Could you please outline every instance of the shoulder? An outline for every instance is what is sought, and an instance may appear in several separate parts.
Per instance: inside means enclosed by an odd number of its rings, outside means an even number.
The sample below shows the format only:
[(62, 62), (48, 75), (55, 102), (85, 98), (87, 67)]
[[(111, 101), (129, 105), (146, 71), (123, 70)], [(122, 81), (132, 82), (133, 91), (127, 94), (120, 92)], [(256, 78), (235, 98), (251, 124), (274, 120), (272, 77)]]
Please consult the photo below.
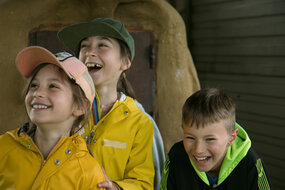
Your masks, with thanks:
[(184, 161), (188, 163), (189, 162), (190, 162), (188, 158), (188, 156), (184, 148), (183, 141), (178, 141), (180, 142), (175, 143), (171, 148), (168, 154), (168, 156), (171, 161), (175, 161), (175, 162), (177, 161), (178, 163), (182, 161), (184, 162)]
[(82, 157), (77, 157), (83, 172), (83, 173), (87, 174), (89, 173), (93, 173), (95, 171), (96, 171), (95, 173), (98, 173), (96, 172), (101, 170), (101, 169), (100, 165), (97, 160), (93, 157), (92, 156), (92, 155), (87, 153)]
[(1, 150), (0, 155), (0, 159), (10, 151), (12, 150), (16, 150), (14, 149), (19, 146), (19, 145), (16, 140), (17, 138), (17, 131), (20, 129), (14, 129), (16, 130), (9, 131), (4, 134), (0, 136), (0, 144)]
[[(72, 145), (69, 145), (71, 152), (75, 151), (74, 152), (75, 156), (77, 160), (77, 162), (81, 169), (83, 174), (90, 175), (95, 171), (101, 171), (101, 167), (97, 160), (91, 155), (87, 147), (87, 145), (83, 138), (79, 135), (77, 134), (73, 134), (75, 135), (71, 136), (70, 141), (72, 141)], [(93, 174), (98, 173), (96, 172)]]
[[(4, 134), (0, 136), (0, 144), (2, 145), (3, 143), (7, 144), (8, 143), (14, 142), (16, 139), (18, 135), (17, 134), (17, 133), (19, 129), (15, 129), (10, 131), (9, 131)], [(2, 146), (1, 147), (2, 149)]]
[(11, 132), (6, 132), (6, 133), (0, 136), (0, 142), (1, 148), (3, 151), (2, 147), (3, 148), (8, 146), (1, 146), (3, 145), (10, 144), (11, 141), (13, 141), (13, 139), (11, 135), (9, 133)]
[(247, 176), (246, 178), (249, 178), (249, 176), (253, 177), (258, 175), (257, 170), (257, 163), (260, 158), (258, 154), (256, 152), (251, 146), (247, 153), (244, 157), (238, 164), (237, 167), (232, 171), (235, 173), (241, 178)]
[(170, 155), (177, 154), (182, 154), (186, 153), (184, 148), (183, 141), (178, 141), (180, 142), (175, 143), (171, 148), (169, 152)]
[[(179, 142), (175, 143), (170, 150), (164, 166), (163, 175), (162, 179), (163, 178), (167, 178), (167, 182), (163, 182), (166, 184), (167, 188), (174, 189), (191, 189), (198, 185), (196, 185), (196, 183), (199, 178), (198, 177), (193, 167), (192, 166), (188, 156), (185, 150), (184, 151), (183, 141)], [(193, 179), (191, 180), (189, 182), (189, 179)]]
[(150, 115), (146, 113), (142, 105), (137, 101), (130, 97), (126, 96), (126, 99), (123, 101), (124, 103), (127, 107), (130, 113), (131, 118), (133, 118), (137, 119), (138, 122), (143, 122), (148, 123), (148, 124), (153, 126), (155, 122), (154, 121)]
[(248, 169), (249, 170), (253, 168), (255, 168), (256, 172), (258, 173), (259, 177), (263, 175), (263, 174), (267, 174), (267, 172), (265, 168), (264, 164), (261, 158), (254, 149), (254, 148), (251, 147), (248, 152), (244, 159), (245, 159), (246, 164)]
[(239, 164), (235, 172), (237, 177), (240, 181), (248, 181), (251, 185), (256, 187), (260, 187), (260, 189), (269, 189), (270, 185), (270, 180), (269, 180), (267, 171), (260, 157), (252, 147), (251, 147), (248, 152), (246, 156), (244, 158)]
[(174, 173), (185, 173), (185, 171), (186, 169), (188, 174), (188, 172), (192, 172), (192, 166), (189, 158), (184, 148), (183, 141), (182, 141), (175, 143), (170, 150), (168, 154), (169, 166), (170, 169), (177, 172)]
[(79, 163), (80, 168), (81, 166), (82, 173), (85, 179), (89, 181), (90, 181), (95, 184), (96, 187), (97, 183), (104, 181), (105, 179), (102, 169), (99, 163), (98, 162), (91, 154), (88, 153), (83, 156), (84, 157), (77, 158)]
[(247, 164), (247, 165), (252, 167), (256, 165), (257, 160), (260, 159), (259, 155), (257, 153), (254, 149), (254, 148), (251, 147), (248, 151), (245, 157), (244, 156), (244, 160)]
[(128, 96), (125, 96), (125, 98), (122, 102), (126, 105), (131, 112), (138, 113), (143, 113), (141, 114), (145, 115), (145, 112), (143, 106), (134, 99)]

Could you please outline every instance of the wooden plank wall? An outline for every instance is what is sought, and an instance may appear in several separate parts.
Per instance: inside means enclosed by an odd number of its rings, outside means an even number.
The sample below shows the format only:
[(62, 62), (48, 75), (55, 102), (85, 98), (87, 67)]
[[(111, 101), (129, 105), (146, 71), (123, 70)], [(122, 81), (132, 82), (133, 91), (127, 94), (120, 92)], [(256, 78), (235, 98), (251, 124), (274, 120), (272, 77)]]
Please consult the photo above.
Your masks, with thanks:
[(226, 89), (233, 97), (237, 104), (237, 120), (246, 130), (251, 138), (255, 148), (264, 161), (267, 169), (270, 174), (273, 189), (285, 189), (285, 76), (285, 0), (192, 0), (190, 11), (191, 24), (187, 26), (190, 32), (189, 46), (196, 66), (202, 87), (217, 87)]

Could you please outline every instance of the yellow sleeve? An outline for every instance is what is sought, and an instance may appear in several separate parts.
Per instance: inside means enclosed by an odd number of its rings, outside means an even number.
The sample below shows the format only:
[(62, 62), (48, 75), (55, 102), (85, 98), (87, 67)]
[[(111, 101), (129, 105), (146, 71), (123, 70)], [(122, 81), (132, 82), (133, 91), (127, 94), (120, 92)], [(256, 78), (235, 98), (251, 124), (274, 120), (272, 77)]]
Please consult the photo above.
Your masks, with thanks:
[(153, 160), (152, 153), (153, 129), (152, 123), (150, 119), (146, 117), (143, 117), (140, 122), (136, 124), (141, 126), (140, 127), (136, 135), (129, 158), (129, 161), (126, 167), (125, 172), (124, 180), (116, 181), (114, 182), (117, 184), (123, 189), (134, 189), (138, 190), (142, 189), (147, 190), (153, 190), (154, 172)]
[(92, 157), (92, 159), (88, 159), (88, 161), (84, 161), (86, 162), (81, 164), (84, 164), (87, 172), (84, 174), (86, 179), (86, 183), (82, 185), (85, 186), (83, 189), (96, 190), (105, 190), (105, 188), (99, 188), (97, 187), (98, 183), (105, 181), (105, 177), (101, 167), (97, 161)]

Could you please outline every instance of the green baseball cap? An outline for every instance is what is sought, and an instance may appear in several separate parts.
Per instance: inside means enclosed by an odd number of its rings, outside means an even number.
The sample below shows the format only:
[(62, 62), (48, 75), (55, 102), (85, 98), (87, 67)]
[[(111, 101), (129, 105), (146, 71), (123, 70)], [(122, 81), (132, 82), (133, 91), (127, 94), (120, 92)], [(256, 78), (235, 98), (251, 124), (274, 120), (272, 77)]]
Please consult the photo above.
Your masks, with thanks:
[(131, 61), (132, 61), (135, 55), (135, 46), (133, 38), (127, 30), (122, 22), (109, 18), (97, 18), (89, 22), (84, 22), (68, 26), (58, 31), (58, 37), (62, 43), (76, 54), (74, 55), (79, 55), (79, 46), (81, 41), (86, 38), (92, 36), (100, 35), (102, 36), (106, 36), (121, 40), (126, 43), (130, 51), (131, 55)]

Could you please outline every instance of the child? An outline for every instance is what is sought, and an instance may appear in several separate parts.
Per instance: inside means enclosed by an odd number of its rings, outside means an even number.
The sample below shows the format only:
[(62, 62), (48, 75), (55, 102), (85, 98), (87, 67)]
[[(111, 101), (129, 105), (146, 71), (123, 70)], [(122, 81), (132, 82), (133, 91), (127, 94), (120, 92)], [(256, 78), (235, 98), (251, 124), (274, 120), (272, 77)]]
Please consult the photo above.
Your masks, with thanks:
[[(122, 23), (116, 20), (107, 18), (98, 18), (91, 21), (72, 25), (64, 28), (58, 32), (59, 39), (78, 56), (81, 61), (87, 65), (89, 72), (93, 79), (99, 99), (95, 100), (93, 105), (96, 109), (96, 103), (100, 104), (98, 114), (94, 108), (93, 113), (89, 123), (93, 126), (90, 140), (91, 144), (91, 151), (99, 162), (104, 168), (108, 177), (106, 181), (99, 184), (101, 186), (111, 190), (121, 188), (127, 190), (134, 190), (146, 189), (153, 190), (153, 182), (156, 190), (159, 188), (160, 176), (163, 165), (164, 156), (163, 143), (158, 129), (152, 118), (145, 113), (141, 106), (133, 97), (130, 89), (124, 88), (126, 95), (117, 88), (121, 78), (125, 79), (125, 71), (129, 69), (135, 54), (134, 40)], [(82, 136), (88, 138), (88, 136), (83, 132)], [(154, 168), (156, 172), (154, 181)]]
[(261, 160), (251, 146), (251, 142), (247, 134), (243, 128), (235, 122), (235, 106), (233, 101), (224, 91), (217, 89), (203, 89), (195, 93), (187, 99), (183, 107), (183, 130), (184, 134), (183, 141), (176, 143), (171, 149), (168, 155), (163, 171), (160, 190), (196, 190), (209, 189), (230, 190), (270, 190), (269, 183), (265, 169)]
[(0, 189), (76, 189), (80, 190), (89, 189), (102, 189), (97, 187), (98, 182), (105, 180), (103, 172), (99, 164), (89, 153), (84, 139), (76, 133), (80, 128), (80, 123), (84, 121), (88, 116), (95, 93), (94, 85), (85, 65), (80, 61), (69, 53), (63, 52), (54, 55), (46, 49), (36, 46), (32, 46), (24, 49), (19, 53), (16, 60), (19, 71), (25, 78), (29, 79), (25, 97), (25, 103), (26, 109), (30, 122), (26, 123), (20, 128), (6, 133), (0, 137)]

